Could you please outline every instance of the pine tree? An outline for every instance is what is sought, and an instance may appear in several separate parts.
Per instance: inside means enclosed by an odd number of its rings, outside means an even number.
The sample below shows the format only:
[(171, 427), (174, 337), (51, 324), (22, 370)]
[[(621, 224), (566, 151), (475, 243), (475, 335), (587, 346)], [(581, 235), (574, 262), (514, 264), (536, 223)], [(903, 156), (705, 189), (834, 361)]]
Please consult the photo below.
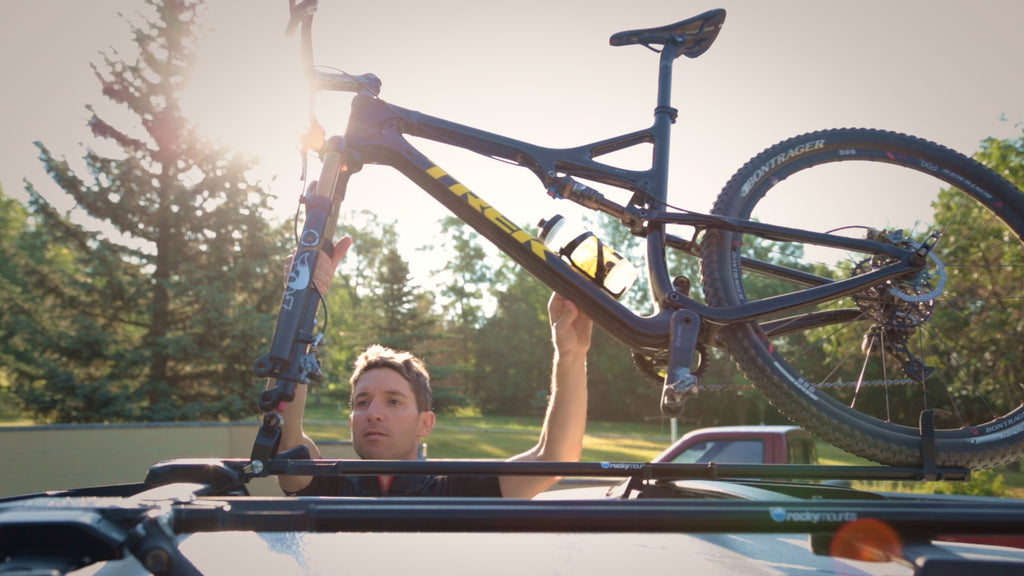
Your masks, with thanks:
[[(155, 16), (140, 23), (128, 23), (140, 53), (131, 61), (113, 51), (92, 67), (106, 97), (139, 119), (138, 125), (114, 126), (89, 107), (91, 132), (108, 150), (111, 143), (118, 152), (107, 156), (89, 148), (84, 158), (90, 176), (82, 178), (43, 144), (37, 142), (46, 171), (74, 201), (79, 211), (102, 223), (102, 234), (58, 213), (29, 185), (35, 229), (49, 252), (66, 252), (67, 267), (57, 270), (37, 266), (33, 273), (48, 280), (40, 285), (55, 302), (50, 328), (37, 335), (40, 343), (49, 337), (61, 345), (47, 348), (48, 367), (20, 373), (17, 381), (27, 404), (41, 417), (59, 420), (158, 420), (232, 418), (251, 412), (259, 385), (251, 375), (252, 360), (262, 354), (273, 329), (273, 314), (279, 301), (280, 257), (285, 250), (279, 231), (272, 230), (264, 217), (270, 195), (246, 176), (254, 161), (224, 148), (198, 134), (183, 115), (177, 102), (186, 80), (196, 36), (199, 0), (146, 0)], [(130, 400), (98, 417), (89, 411), (92, 397), (110, 401), (111, 396)], [(69, 408), (53, 407), (71, 397), (81, 400)]]
[(339, 267), (338, 273), (327, 296), (327, 311), (324, 333), (326, 341), (320, 352), (327, 381), (323, 386), (310, 388), (310, 397), (316, 403), (327, 397), (339, 403), (346, 402), (350, 391), (347, 383), (355, 358), (370, 345), (379, 344), (415, 353), (423, 357), (429, 356), (432, 341), (437, 338), (435, 331), (437, 319), (432, 311), (432, 295), (413, 285), (409, 266), (398, 251), (398, 235), (395, 222), (382, 223), (374, 213), (363, 212), (342, 214), (338, 226), (354, 240), (351, 250)]
[(430, 360), (435, 412), (452, 412), (471, 403), (467, 393), (473, 388), (473, 375), (475, 368), (475, 347), (479, 331), (484, 322), (484, 286), (497, 288), (496, 272), (488, 265), (482, 241), (478, 234), (457, 218), (450, 215), (441, 221), (442, 239), (439, 246), (428, 247), (423, 251), (440, 252), (444, 255), (444, 266), (432, 272), (438, 284), (441, 329), (425, 348)]

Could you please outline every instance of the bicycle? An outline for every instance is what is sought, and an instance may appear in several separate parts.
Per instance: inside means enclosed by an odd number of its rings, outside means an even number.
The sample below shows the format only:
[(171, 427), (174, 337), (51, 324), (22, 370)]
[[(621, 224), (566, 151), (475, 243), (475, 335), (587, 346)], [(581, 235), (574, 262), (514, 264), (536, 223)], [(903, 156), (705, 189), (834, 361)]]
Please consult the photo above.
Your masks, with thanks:
[[(725, 10), (713, 10), (667, 26), (621, 32), (610, 37), (612, 46), (643, 46), (660, 55), (654, 123), (648, 128), (568, 149), (546, 148), (466, 126), (384, 102), (377, 77), (313, 68), (311, 30), (316, 1), (291, 2), (293, 28), (301, 24), (303, 57), (316, 90), (354, 92), (347, 131), (320, 147), (321, 175), (301, 200), (307, 211), (291, 273), (300, 279), (330, 247), (350, 178), (366, 164), (386, 165), (398, 170), (547, 286), (576, 302), (595, 322), (632, 351), (640, 370), (662, 384), (661, 411), (674, 416), (702, 385), (699, 378), (711, 347), (726, 350), (749, 380), (786, 416), (822, 439), (856, 455), (889, 465), (985, 468), (1024, 457), (1024, 409), (1018, 360), (1024, 356), (1024, 325), (1020, 296), (1024, 287), (1024, 196), (1014, 185), (981, 164), (948, 148), (908, 135), (872, 129), (836, 129), (803, 134), (771, 146), (743, 165), (724, 187), (708, 215), (673, 207), (667, 203), (669, 131), (678, 114), (671, 102), (673, 64), (682, 56), (696, 58), (710, 48), (725, 20)], [(414, 136), (466, 149), (531, 170), (549, 194), (613, 216), (646, 246), (646, 272), (654, 313), (638, 316), (534, 234), (518, 226), (416, 149), (404, 136)], [(291, 400), (296, 383), (318, 379), (316, 316), (322, 299), (309, 281), (286, 287), (270, 352), (256, 362), (256, 374), (277, 380), (277, 386), (259, 396), (265, 418), (252, 456), (255, 461), (276, 455), (280, 421), (273, 408)], [(602, 156), (640, 145), (653, 147), (650, 169), (622, 169), (599, 162)], [(669, 262), (681, 257), (699, 259), (705, 303), (689, 295), (689, 279), (671, 275)], [(929, 198), (900, 194), (907, 174), (931, 179)], [(857, 196), (831, 208), (823, 199), (857, 177)], [(618, 204), (584, 182), (614, 187), (632, 195), (628, 202)], [(858, 204), (871, 206), (870, 214), (853, 213)], [(688, 238), (675, 233), (679, 226), (694, 231)]]

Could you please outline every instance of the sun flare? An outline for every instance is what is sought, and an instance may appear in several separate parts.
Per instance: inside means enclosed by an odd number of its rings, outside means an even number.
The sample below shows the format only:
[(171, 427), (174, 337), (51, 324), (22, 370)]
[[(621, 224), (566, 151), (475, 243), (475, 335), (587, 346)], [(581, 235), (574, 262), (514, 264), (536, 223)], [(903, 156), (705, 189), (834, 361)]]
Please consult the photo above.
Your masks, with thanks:
[(282, 140), (287, 140), (294, 148), (307, 118), (305, 110), (305, 93), (299, 73), (290, 74), (281, 57), (277, 61), (261, 58), (259, 62), (247, 62), (241, 57), (236, 58), (228, 51), (210, 50), (202, 54), (187, 89), (182, 96), (183, 111), (203, 134), (233, 148), (258, 155), (268, 149), (277, 148)]
[(214, 19), (214, 25), (197, 47), (195, 64), (181, 99), (182, 111), (203, 135), (233, 149), (257, 156), (261, 163), (278, 162), (282, 154), (295, 158), (303, 130), (308, 121), (308, 91), (300, 68), (296, 40), (284, 37), (280, 30), (262, 31), (238, 27), (217, 27)]

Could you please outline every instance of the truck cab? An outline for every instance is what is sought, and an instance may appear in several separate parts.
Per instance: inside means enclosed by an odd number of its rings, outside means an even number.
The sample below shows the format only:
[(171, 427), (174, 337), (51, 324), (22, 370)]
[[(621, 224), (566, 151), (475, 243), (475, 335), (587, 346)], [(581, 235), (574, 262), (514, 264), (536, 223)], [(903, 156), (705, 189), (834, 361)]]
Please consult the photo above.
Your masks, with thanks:
[(702, 428), (689, 432), (656, 457), (651, 462), (680, 463), (694, 463), (777, 464), (817, 464), (818, 460), (814, 438), (800, 427), (786, 425), (728, 426)]

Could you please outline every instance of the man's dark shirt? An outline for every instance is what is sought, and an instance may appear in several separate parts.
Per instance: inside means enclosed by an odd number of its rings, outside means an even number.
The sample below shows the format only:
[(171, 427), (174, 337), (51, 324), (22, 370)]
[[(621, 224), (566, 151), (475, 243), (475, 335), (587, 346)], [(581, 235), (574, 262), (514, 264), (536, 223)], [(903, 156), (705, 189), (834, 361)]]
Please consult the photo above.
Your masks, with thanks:
[(369, 497), (392, 496), (396, 497), (411, 496), (444, 497), (502, 497), (498, 476), (479, 476), (459, 475), (447, 476), (406, 475), (393, 477), (385, 493), (377, 476), (316, 476), (307, 487), (297, 492), (296, 496), (360, 496)]

